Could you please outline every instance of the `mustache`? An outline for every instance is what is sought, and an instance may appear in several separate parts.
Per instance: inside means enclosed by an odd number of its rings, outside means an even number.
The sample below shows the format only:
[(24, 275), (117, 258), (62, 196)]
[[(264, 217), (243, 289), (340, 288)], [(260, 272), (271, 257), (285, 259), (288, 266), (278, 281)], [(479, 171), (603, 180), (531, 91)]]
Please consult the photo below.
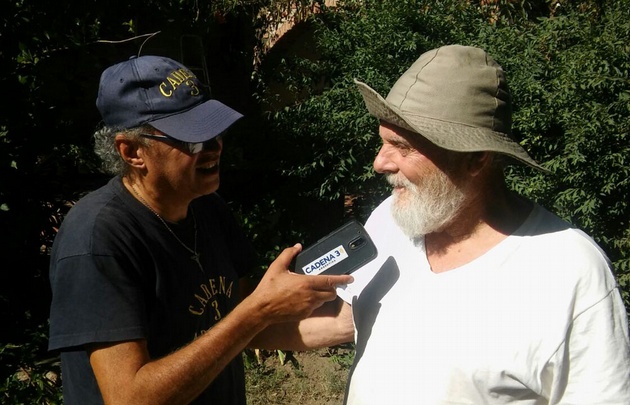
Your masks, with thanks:
[(385, 175), (385, 178), (388, 183), (393, 187), (408, 187), (413, 186), (413, 183), (412, 183), (407, 179), (403, 176), (395, 174), (390, 173)]

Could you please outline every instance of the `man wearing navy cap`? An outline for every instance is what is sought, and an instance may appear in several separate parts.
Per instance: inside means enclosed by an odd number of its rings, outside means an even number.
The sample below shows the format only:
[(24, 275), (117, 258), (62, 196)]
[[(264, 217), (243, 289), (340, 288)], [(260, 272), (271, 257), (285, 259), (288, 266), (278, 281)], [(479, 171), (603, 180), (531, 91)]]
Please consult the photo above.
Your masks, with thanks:
[(108, 184), (86, 196), (69, 211), (54, 242), (49, 276), (53, 293), (51, 308), (49, 349), (61, 351), (64, 404), (245, 404), (244, 373), (239, 353), (269, 326), (308, 317), (317, 307), (336, 298), (335, 285), (352, 282), (350, 276), (299, 276), (288, 271), (289, 263), (301, 246), (289, 247), (274, 261), (254, 292), (241, 301), (238, 281), (252, 268), (254, 255), (250, 245), (237, 226), (225, 202), (215, 193), (219, 186), (219, 165), (225, 131), (243, 115), (216, 100), (208, 99), (198, 79), (188, 69), (170, 58), (143, 55), (110, 67), (102, 73), (97, 102), (105, 126), (95, 133), (96, 149), (105, 170), (116, 175)]

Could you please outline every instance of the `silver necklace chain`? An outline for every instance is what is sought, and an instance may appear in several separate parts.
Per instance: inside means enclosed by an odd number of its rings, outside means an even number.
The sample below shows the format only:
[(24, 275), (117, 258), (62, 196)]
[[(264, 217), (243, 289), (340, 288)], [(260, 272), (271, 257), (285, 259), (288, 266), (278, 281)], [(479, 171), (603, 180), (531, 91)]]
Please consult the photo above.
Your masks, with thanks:
[(202, 272), (204, 272), (203, 266), (200, 261), (200, 253), (197, 252), (197, 227), (196, 218), (194, 212), (191, 207), (190, 209), (193, 220), (194, 230), (194, 249), (192, 249), (183, 242), (177, 235), (168, 225), (164, 219), (156, 212), (140, 194), (136, 188), (135, 184), (132, 184), (131, 187), (134, 193), (145, 207), (147, 207), (162, 223), (172, 236), (176, 239), (179, 244), (183, 247), (191, 254), (191, 258), (199, 267)]

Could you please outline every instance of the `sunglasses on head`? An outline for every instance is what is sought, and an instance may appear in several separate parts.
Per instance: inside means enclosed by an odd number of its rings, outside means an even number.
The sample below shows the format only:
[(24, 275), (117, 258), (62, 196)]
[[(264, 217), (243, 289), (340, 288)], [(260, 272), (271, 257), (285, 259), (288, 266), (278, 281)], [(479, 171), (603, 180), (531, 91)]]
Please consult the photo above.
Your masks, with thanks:
[(189, 142), (181, 141), (166, 135), (152, 134), (146, 133), (142, 133), (139, 135), (146, 138), (155, 139), (161, 141), (167, 142), (173, 144), (180, 149), (191, 154), (196, 154), (201, 152), (204, 150), (213, 150), (219, 148), (219, 142), (222, 137), (221, 135), (204, 142)]

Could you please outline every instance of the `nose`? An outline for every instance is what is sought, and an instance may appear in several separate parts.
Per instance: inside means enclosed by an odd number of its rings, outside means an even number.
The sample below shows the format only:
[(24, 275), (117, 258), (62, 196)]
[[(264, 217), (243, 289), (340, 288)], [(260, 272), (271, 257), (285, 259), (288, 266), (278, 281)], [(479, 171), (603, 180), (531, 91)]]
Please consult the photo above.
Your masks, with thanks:
[(398, 169), (396, 164), (391, 158), (391, 146), (387, 145), (382, 145), (379, 151), (374, 160), (373, 165), (374, 168), (377, 173), (385, 174), (386, 173), (395, 173)]

